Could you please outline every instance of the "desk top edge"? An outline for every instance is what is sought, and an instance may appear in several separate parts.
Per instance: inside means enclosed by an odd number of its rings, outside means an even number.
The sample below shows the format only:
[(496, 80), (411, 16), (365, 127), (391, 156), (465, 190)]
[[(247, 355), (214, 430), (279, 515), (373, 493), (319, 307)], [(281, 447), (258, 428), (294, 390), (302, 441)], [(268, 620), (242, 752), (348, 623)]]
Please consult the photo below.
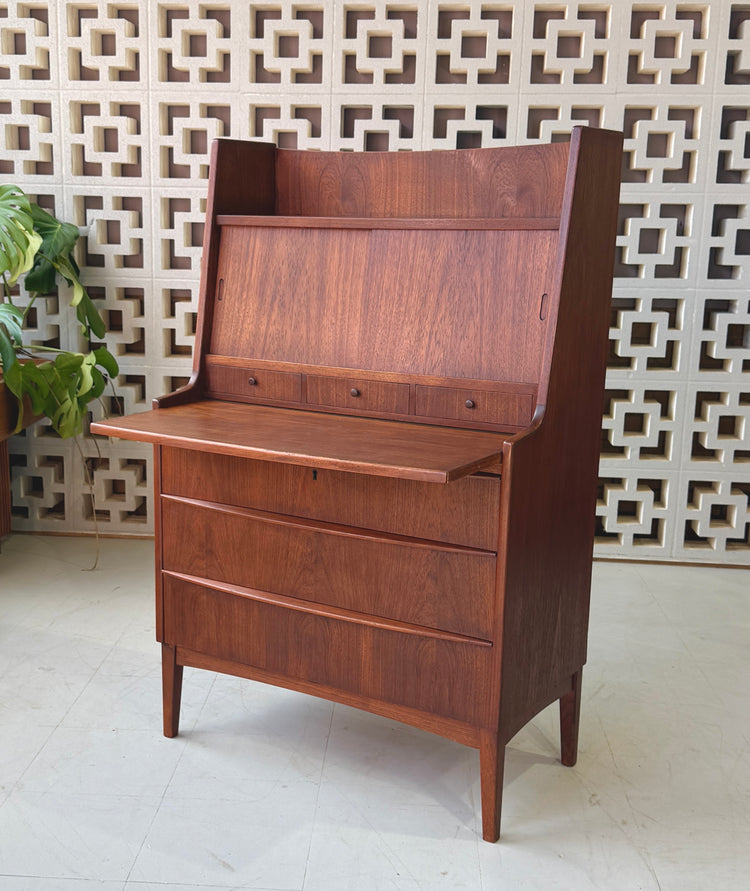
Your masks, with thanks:
[(91, 424), (91, 433), (188, 449), (270, 461), (407, 479), (445, 483), (497, 465), (507, 436), (502, 434), (406, 422), (347, 416), (228, 402), (208, 399), (169, 408), (154, 409), (120, 418), (113, 418)]

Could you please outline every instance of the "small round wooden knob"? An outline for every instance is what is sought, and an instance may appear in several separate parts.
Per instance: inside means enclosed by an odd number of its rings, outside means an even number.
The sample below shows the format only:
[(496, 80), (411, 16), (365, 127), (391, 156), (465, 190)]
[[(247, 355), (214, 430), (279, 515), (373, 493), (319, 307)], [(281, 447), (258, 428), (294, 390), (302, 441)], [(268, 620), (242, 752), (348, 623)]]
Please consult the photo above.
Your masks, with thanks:
[(475, 403), (472, 399), (467, 399), (465, 402), (465, 407), (468, 409), (472, 409), (475, 407)]
[(248, 378), (248, 383), (250, 386), (254, 386), (258, 384), (256, 378), (252, 376)]
[(351, 388), (350, 393), (351, 397), (359, 397), (360, 395), (360, 390), (356, 388)]

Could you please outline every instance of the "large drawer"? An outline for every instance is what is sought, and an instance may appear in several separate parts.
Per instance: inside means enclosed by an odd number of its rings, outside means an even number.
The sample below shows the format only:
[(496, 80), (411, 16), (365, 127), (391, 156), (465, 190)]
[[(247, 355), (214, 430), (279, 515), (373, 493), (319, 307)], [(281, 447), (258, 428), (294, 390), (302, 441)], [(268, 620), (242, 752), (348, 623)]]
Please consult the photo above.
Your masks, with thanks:
[(164, 447), (162, 453), (162, 492), (169, 494), (274, 512), (494, 551), (497, 547), (500, 485), (499, 477), (472, 476), (444, 485), (326, 470)]
[(359, 530), (244, 509), (162, 497), (162, 569), (220, 581), (385, 618), (483, 639), (491, 639), (496, 561), (491, 553)]
[(490, 713), (488, 682), (493, 651), (491, 646), (389, 630), (356, 621), (346, 621), (264, 602), (249, 596), (164, 575), (165, 643), (192, 651), (252, 667), (287, 678), (345, 691), (385, 703), (393, 703), (477, 725), (487, 725)]

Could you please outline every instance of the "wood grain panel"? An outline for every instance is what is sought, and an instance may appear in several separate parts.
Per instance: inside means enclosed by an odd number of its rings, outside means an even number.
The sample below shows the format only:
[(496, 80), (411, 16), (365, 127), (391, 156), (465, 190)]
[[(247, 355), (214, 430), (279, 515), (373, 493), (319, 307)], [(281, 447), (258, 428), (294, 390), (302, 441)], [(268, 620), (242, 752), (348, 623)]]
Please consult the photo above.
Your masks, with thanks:
[(433, 640), (300, 612), (166, 576), (164, 580), (166, 643), (303, 681), (327, 686), (477, 725), (486, 723), (488, 711), (486, 678), (494, 649), (467, 643)]
[(494, 551), (497, 547), (500, 479), (494, 476), (470, 476), (443, 486), (427, 483), (259, 461), (164, 447), (162, 451), (162, 489), (165, 493), (291, 515)]
[(239, 397), (246, 400), (300, 402), (302, 398), (302, 374), (291, 373), (212, 363), (206, 369), (207, 378), (206, 385), (208, 394), (215, 397)]
[(539, 319), (541, 298), (552, 286), (557, 233), (553, 231), (408, 231), (300, 228), (223, 227), (218, 276), (223, 297), (215, 303), (211, 353), (222, 355), (389, 372), (536, 383), (539, 377), (548, 320)]
[(392, 536), (244, 509), (179, 500), (167, 495), (162, 500), (163, 544), (163, 568), (218, 581), (231, 582), (252, 588), (489, 640), (493, 621), (494, 554)]
[(310, 216), (478, 218), (505, 217), (560, 217), (569, 146), (558, 144), (490, 149), (471, 149), (454, 152), (412, 152), (364, 153), (278, 151), (276, 157), (277, 214)]
[(531, 422), (535, 405), (535, 401), (531, 394), (513, 393), (498, 391), (455, 388), (417, 386), (415, 414), (419, 416), (460, 420), (472, 420), (512, 426), (528, 426)]
[(91, 432), (219, 454), (227, 454), (305, 466), (443, 483), (466, 476), (495, 464), (506, 437), (500, 434), (325, 414), (209, 400), (91, 423)]
[(308, 375), (306, 380), (307, 400), (309, 404), (366, 411), (409, 414), (409, 385), (357, 378), (343, 378)]

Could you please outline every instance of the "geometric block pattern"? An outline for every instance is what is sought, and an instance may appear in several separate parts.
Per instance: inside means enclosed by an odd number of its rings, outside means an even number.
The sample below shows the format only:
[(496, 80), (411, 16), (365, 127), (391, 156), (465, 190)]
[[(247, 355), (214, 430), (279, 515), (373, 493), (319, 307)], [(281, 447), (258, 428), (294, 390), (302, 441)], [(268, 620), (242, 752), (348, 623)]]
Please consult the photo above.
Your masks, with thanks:
[[(563, 140), (576, 124), (621, 129), (625, 138), (597, 513), (596, 554), (605, 557), (750, 564), (750, 192), (750, 6), (746, 2), (483, 0), (249, 0), (244, 4), (216, 0), (110, 3), (103, 0), (53, 0), (35, 4), (0, 0), (0, 181), (16, 181), (42, 204), (82, 227), (79, 257), (87, 285), (109, 324), (108, 341), (121, 366), (116, 393), (107, 393), (91, 414), (148, 408), (151, 399), (187, 381), (194, 337), (210, 142), (217, 137), (253, 138), (296, 149), (360, 151), (450, 149)], [(42, 423), (12, 440), (14, 525), (21, 529), (91, 532), (95, 518), (86, 473), (93, 474), (97, 524), (110, 534), (147, 534), (153, 529), (148, 446), (84, 437), (80, 447), (56, 439)], [(37, 342), (74, 345), (80, 335), (61, 321), (59, 307), (71, 294), (65, 288), (37, 302), (30, 319)]]

